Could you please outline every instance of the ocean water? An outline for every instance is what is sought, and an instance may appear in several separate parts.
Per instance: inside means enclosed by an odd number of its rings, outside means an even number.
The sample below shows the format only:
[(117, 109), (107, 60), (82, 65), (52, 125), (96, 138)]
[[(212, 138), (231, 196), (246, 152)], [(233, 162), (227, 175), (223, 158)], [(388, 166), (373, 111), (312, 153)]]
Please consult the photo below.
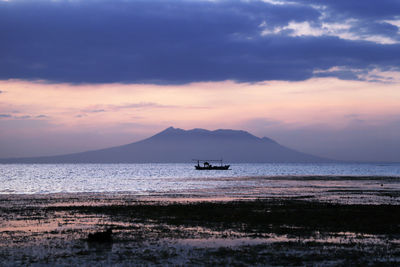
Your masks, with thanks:
[(0, 164), (0, 194), (38, 194), (61, 193), (89, 193), (96, 192), (119, 193), (127, 193), (140, 196), (174, 196), (179, 195), (197, 197), (287, 197), (306, 196), (331, 199), (339, 198), (345, 194), (348, 200), (355, 197), (362, 198), (367, 198), (367, 202), (375, 202), (378, 197), (384, 202), (397, 202), (400, 198), (396, 195), (400, 190), (400, 164), (232, 164), (230, 170), (224, 171), (211, 170), (203, 171), (194, 170), (194, 164)]

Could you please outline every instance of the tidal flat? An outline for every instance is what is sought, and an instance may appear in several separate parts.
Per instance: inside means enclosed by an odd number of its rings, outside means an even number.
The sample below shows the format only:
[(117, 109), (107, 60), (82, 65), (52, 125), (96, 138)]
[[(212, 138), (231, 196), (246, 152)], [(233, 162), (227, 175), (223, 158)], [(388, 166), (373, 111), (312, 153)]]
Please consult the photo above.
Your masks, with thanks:
[[(330, 203), (304, 198), (232, 199), (221, 199), (185, 197), (155, 198), (149, 199), (126, 195), (96, 193), (88, 194), (8, 195), (0, 196), (0, 266), (30, 265), (35, 266), (106, 266), (151, 266), (155, 265), (188, 266), (207, 266), (211, 265), (228, 266), (346, 266), (352, 265), (365, 266), (400, 266), (400, 205), (384, 204), (379, 205)], [(88, 234), (112, 228), (112, 242), (87, 242)]]

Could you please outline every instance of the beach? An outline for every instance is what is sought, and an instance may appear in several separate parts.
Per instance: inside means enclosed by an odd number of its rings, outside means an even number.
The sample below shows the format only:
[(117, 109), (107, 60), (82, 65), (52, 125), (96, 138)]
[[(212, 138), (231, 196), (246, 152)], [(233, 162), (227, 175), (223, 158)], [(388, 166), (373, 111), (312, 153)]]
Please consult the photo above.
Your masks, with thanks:
[[(127, 193), (59, 193), (55, 194), (13, 194), (0, 196), (0, 255), (2, 266), (28, 265), (36, 266), (51, 265), (64, 266), (79, 265), (83, 266), (182, 265), (207, 266), (211, 265), (234, 266), (299, 266), (307, 265), (330, 266), (367, 265), (394, 266), (400, 264), (400, 206), (396, 204), (347, 204), (342, 202), (322, 201), (309, 196), (287, 197), (234, 197), (183, 195), (140, 196)], [(101, 232), (112, 228), (112, 242), (88, 242), (89, 233)], [(392, 190), (390, 198), (398, 200), (400, 193)]]
[(400, 266), (400, 0), (371, 1), (341, 0), (330, 1), (270, 0), (0, 0), (0, 267), (31, 266), (291, 266)]

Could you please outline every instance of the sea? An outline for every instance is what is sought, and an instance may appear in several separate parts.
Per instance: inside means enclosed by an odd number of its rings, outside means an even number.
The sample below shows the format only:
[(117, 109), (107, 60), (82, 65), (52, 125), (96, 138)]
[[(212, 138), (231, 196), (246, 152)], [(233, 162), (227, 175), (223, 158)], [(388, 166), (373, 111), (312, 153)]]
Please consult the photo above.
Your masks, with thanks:
[(42, 194), (95, 193), (128, 194), (140, 197), (172, 197), (199, 198), (266, 198), (283, 197), (313, 199), (327, 201), (357, 203), (393, 203), (400, 204), (400, 163), (387, 164), (377, 163), (338, 163), (316, 164), (231, 164), (230, 170), (195, 170), (194, 164), (183, 163), (181, 164), (0, 164), (0, 194)]

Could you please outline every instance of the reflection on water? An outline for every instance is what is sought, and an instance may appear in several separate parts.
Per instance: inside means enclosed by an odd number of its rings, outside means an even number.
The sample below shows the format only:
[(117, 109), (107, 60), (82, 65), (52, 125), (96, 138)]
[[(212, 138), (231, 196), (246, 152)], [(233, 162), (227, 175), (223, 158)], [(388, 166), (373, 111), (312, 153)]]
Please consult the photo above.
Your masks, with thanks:
[(192, 164), (0, 164), (0, 194), (34, 194), (92, 192), (127, 193), (138, 196), (157, 197), (183, 196), (216, 198), (220, 197), (235, 198), (276, 197), (311, 197), (329, 201), (344, 201), (343, 194), (346, 201), (367, 203), (397, 202), (399, 198), (400, 184), (400, 164), (232, 164), (232, 169), (227, 171), (196, 171)]

